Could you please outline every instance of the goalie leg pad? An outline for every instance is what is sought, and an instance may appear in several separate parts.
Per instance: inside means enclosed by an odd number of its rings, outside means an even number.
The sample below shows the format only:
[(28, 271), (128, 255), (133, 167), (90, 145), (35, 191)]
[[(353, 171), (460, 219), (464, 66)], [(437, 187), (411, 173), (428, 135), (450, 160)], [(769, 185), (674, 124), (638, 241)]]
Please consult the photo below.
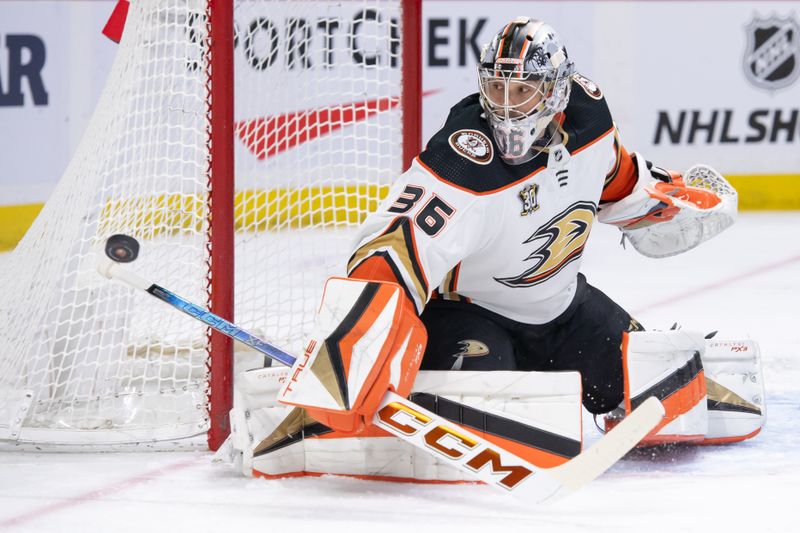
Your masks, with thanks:
[(275, 396), (289, 375), (289, 369), (268, 367), (239, 373), (234, 381), (233, 407), (229, 415), (231, 426), (231, 433), (221, 450), (225, 450), (225, 456), (219, 459), (231, 461), (247, 476), (253, 475), (255, 458), (266, 452), (271, 454), (274, 471), (286, 474), (303, 471), (305, 465), (303, 432), (304, 426), (315, 423), (302, 409), (277, 403)]
[(754, 340), (720, 340), (710, 339), (703, 356), (708, 394), (708, 432), (703, 444), (721, 444), (745, 440), (758, 434), (766, 421), (766, 407), (759, 346)]
[(705, 380), (701, 355), (705, 348), (705, 340), (702, 334), (683, 330), (649, 331), (625, 333), (623, 337), (623, 363), (625, 387), (624, 409), (626, 415), (651, 396), (656, 396), (662, 403), (666, 411), (665, 419), (642, 441), (642, 445), (653, 445), (668, 442), (701, 442), (705, 437), (708, 427)]
[[(696, 444), (725, 444), (749, 439), (758, 434), (766, 421), (766, 407), (759, 344), (752, 340), (711, 340), (704, 341), (702, 360), (706, 400), (699, 402), (686, 412), (687, 402), (679, 409), (685, 411), (684, 415), (675, 416), (674, 401), (666, 400), (665, 405), (673, 405), (671, 421), (656, 434), (647, 438), (642, 444), (646, 446), (670, 442), (690, 442)], [(626, 388), (626, 401), (623, 408), (616, 410), (606, 417), (606, 429), (612, 428), (637, 403), (635, 399), (641, 386), (636, 383), (644, 375), (653, 375), (657, 373), (655, 360), (666, 358), (657, 354), (658, 343), (645, 343), (641, 338), (632, 336), (628, 339), (626, 371), (626, 382), (633, 382), (630, 389)], [(695, 382), (693, 386), (687, 388), (689, 395), (697, 394), (700, 383)], [(638, 369), (646, 359), (650, 359), (643, 371)], [(631, 378), (627, 373), (630, 368), (634, 368), (634, 374)], [(649, 349), (654, 351), (648, 357), (643, 356)], [(692, 346), (690, 341), (683, 347), (691, 350)], [(664, 345), (660, 348), (667, 352), (670, 346)], [(660, 337), (664, 332), (651, 332)], [(673, 336), (678, 332), (665, 332)], [(699, 434), (705, 427), (704, 436)]]
[[(461, 471), (376, 428), (357, 436), (334, 431), (313, 420), (300, 409), (285, 406), (275, 400), (275, 394), (290, 372), (285, 369), (267, 368), (245, 373), (243, 379), (237, 378), (234, 410), (230, 417), (240, 422), (233, 425), (232, 440), (241, 459), (242, 473), (264, 477), (334, 474), (398, 481), (441, 482), (460, 482), (470, 480)], [(580, 377), (577, 372), (518, 372), (422, 371), (417, 377), (411, 399), (429, 408), (542, 467), (558, 466), (580, 453), (582, 441)]]

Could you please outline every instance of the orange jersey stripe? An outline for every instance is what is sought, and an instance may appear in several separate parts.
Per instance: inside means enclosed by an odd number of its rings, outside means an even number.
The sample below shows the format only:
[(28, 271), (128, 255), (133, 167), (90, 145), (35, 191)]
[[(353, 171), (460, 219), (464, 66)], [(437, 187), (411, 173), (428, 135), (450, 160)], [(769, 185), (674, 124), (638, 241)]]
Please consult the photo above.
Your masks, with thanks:
[(482, 192), (477, 192), (450, 182), (441, 177), (432, 169), (423, 162), (422, 162), (418, 156), (415, 161), (426, 170), (432, 176), (449, 186), (476, 196), (483, 196), (493, 194), (515, 186), (529, 179), (545, 169), (545, 167), (541, 167), (520, 179), (496, 189)]
[(571, 152), (571, 155), (574, 155), (578, 153), (595, 144), (606, 137), (606, 136), (615, 131), (615, 127), (613, 126), (593, 140), (584, 145), (583, 145), (576, 149)]
[(623, 145), (614, 145), (617, 150), (617, 164), (610, 175), (607, 176), (603, 191), (601, 195), (601, 202), (611, 202), (620, 200), (631, 194), (638, 179), (637, 167), (633, 159)]
[[(392, 249), (401, 263), (395, 265), (392, 257), (386, 257), (382, 259), (391, 273), (393, 279), (382, 277), (378, 280), (396, 282), (404, 288), (413, 302), (412, 290), (416, 293), (423, 305), (428, 300), (429, 283), (421, 263), (416, 241), (415, 233), (408, 218), (404, 216), (399, 216), (393, 220), (381, 234), (362, 245), (353, 255), (348, 264), (350, 278), (369, 279), (375, 268), (374, 274), (379, 276), (386, 276), (390, 275), (382, 265), (369, 264), (373, 268), (367, 268), (362, 272), (359, 267), (364, 262), (374, 257), (381, 257), (388, 252), (374, 249)], [(404, 267), (412, 285), (408, 286), (402, 278), (403, 274), (397, 268)]]
[(371, 256), (362, 261), (349, 275), (350, 278), (376, 281), (384, 281), (397, 283), (403, 286), (403, 281), (398, 279), (391, 267), (383, 257), (379, 256)]

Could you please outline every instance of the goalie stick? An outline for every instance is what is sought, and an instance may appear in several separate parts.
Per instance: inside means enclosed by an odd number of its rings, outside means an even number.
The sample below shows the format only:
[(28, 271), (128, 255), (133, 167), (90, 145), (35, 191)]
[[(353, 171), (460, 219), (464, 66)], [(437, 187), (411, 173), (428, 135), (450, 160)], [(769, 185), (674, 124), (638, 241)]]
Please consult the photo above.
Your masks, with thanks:
[[(539, 503), (574, 492), (603, 473), (639, 442), (663, 419), (664, 409), (659, 400), (652, 396), (591, 447), (562, 465), (551, 468), (540, 468), (497, 446), (456, 424), (390, 391), (383, 399), (372, 421), (374, 425), (420, 449), (490, 485), (529, 503)], [(106, 257), (98, 265), (98, 271), (105, 277), (118, 280), (146, 292), (225, 335), (242, 342), (273, 359), (291, 367), (297, 358), (251, 333), (125, 268), (120, 264), (134, 261), (138, 254), (139, 245), (132, 237), (116, 235), (109, 238), (106, 245)]]

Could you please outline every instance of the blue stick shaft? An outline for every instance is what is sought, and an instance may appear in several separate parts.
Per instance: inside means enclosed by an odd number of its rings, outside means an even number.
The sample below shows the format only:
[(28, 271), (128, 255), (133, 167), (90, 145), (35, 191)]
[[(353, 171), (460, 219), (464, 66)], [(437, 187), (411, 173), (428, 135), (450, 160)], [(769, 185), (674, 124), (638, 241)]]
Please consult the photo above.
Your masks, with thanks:
[(293, 365), (296, 358), (247, 331), (203, 308), (157, 285), (153, 284), (146, 290), (152, 295), (184, 313), (201, 321), (222, 334), (244, 343), (274, 360), (289, 366)]

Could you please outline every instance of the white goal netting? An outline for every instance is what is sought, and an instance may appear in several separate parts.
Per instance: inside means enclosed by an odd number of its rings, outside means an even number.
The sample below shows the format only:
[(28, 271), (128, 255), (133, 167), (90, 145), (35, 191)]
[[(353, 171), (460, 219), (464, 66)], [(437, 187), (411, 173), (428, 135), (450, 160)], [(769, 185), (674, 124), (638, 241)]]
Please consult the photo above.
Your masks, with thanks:
[[(197, 303), (205, 303), (215, 286), (208, 273), (208, 163), (214, 156), (214, 138), (208, 123), (207, 15), (205, 3), (198, 0), (132, 0), (122, 42), (91, 124), (69, 166), (35, 223), (5, 265), (0, 281), (0, 444), (52, 443), (76, 446), (175, 443), (208, 431), (208, 332), (202, 325), (146, 295), (100, 277), (95, 266), (106, 238), (115, 233), (131, 234), (142, 243), (140, 257), (131, 267), (143, 276)], [(235, 322), (288, 349), (296, 349), (307, 330), (326, 276), (344, 272), (351, 230), (371, 210), (401, 169), (400, 59), (401, 9), (399, 1), (239, 1), (235, 5)]]

